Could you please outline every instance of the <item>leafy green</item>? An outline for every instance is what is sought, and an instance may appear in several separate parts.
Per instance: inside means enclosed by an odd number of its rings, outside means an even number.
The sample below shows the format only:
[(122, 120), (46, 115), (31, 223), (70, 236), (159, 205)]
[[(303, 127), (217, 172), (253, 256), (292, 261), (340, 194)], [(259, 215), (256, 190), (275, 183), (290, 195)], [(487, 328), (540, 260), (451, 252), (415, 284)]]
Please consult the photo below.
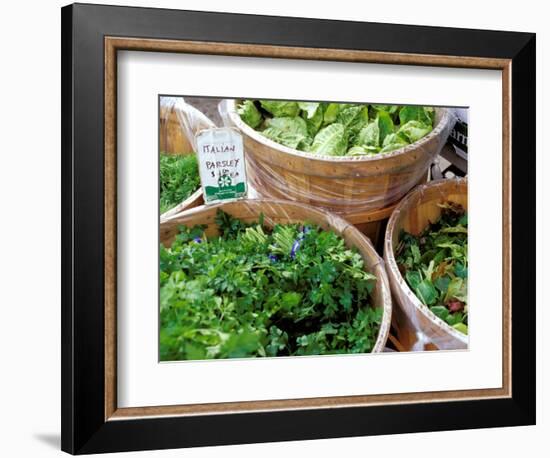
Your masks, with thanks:
[(263, 119), (261, 114), (254, 103), (250, 100), (246, 100), (237, 108), (237, 112), (240, 116), (243, 121), (251, 127), (254, 128), (258, 127), (262, 122)]
[(408, 145), (409, 143), (404, 135), (397, 133), (389, 133), (384, 139), (380, 152), (388, 152)]
[(160, 246), (160, 356), (163, 361), (175, 360), (353, 353), (370, 352), (376, 340), (382, 316), (382, 310), (371, 306), (371, 294), (377, 278), (366, 270), (362, 257), (356, 250), (347, 248), (342, 238), (333, 232), (323, 230), (313, 225), (275, 225), (272, 229), (263, 226), (262, 222), (247, 224), (219, 211), (215, 221), (221, 236), (205, 237), (205, 226), (181, 227), (171, 247)]
[(263, 109), (269, 112), (272, 116), (276, 117), (297, 116), (300, 110), (297, 102), (289, 101), (281, 101), (265, 100), (261, 100), (260, 103)]
[(380, 149), (376, 147), (363, 145), (364, 146), (352, 146), (346, 153), (346, 155), (351, 156), (373, 155), (375, 155), (379, 153)]
[(355, 137), (359, 132), (368, 122), (368, 106), (352, 105), (341, 109), (336, 117), (335, 122), (343, 125), (350, 141), (353, 145)]
[(310, 151), (317, 154), (324, 155), (342, 155), (346, 152), (347, 142), (345, 127), (342, 124), (334, 123), (321, 129), (315, 137), (311, 146)]
[(411, 120), (406, 123), (399, 128), (398, 134), (402, 134), (405, 136), (409, 143), (415, 142), (427, 135), (431, 130), (430, 126), (419, 121)]
[(372, 111), (376, 113), (382, 111), (386, 112), (389, 114), (393, 116), (394, 115), (398, 112), (400, 107), (396, 105), (371, 105), (371, 111)]
[(303, 114), (306, 119), (311, 119), (316, 116), (316, 115), (319, 110), (321, 104), (318, 102), (298, 102), (298, 106), (303, 112)]
[(431, 280), (426, 278), (419, 283), (415, 290), (416, 293), (423, 303), (427, 305), (433, 305), (437, 300), (437, 292)]
[(386, 112), (380, 111), (377, 116), (375, 120), (378, 126), (379, 132), (379, 144), (384, 145), (384, 140), (385, 142), (386, 137), (394, 132), (394, 126), (393, 121), (390, 115)]
[(310, 111), (302, 111), (302, 116), (306, 121), (308, 134), (312, 139), (321, 127), (323, 123), (324, 115), (324, 104), (316, 104), (317, 106), (316, 111), (310, 116)]
[(421, 302), (428, 306), (434, 314), (462, 333), (468, 334), (467, 280), (468, 276), (467, 237), (467, 214), (461, 206), (455, 203), (447, 202), (441, 206), (441, 217), (434, 223), (429, 224), (421, 234), (417, 236), (404, 232), (400, 236), (400, 240), (396, 250), (396, 258), (399, 268), (411, 290), (415, 293)]
[(415, 107), (391, 105), (367, 105), (338, 103), (259, 100), (244, 100), (237, 108), (237, 112), (246, 123), (272, 140), (291, 148), (312, 153), (332, 156), (347, 155), (353, 156), (382, 154), (399, 149), (422, 138), (432, 130), (435, 116), (434, 109), (429, 107)]
[(341, 108), (342, 108), (346, 105), (343, 104), (333, 103), (329, 103), (326, 108), (324, 112), (323, 119), (323, 125), (325, 126), (334, 123), (339, 113)]
[(197, 160), (195, 154), (183, 155), (176, 155), (161, 153), (159, 162), (160, 174), (160, 212), (161, 214), (169, 210), (183, 201), (193, 193), (199, 187), (200, 183)]
[(362, 128), (356, 140), (356, 145), (375, 147), (380, 147), (380, 130), (378, 122), (373, 122)]
[(308, 136), (308, 131), (306, 122), (303, 118), (295, 116), (297, 117), (277, 117), (268, 119), (266, 123), (268, 127), (263, 131), (263, 135), (275, 141), (291, 148), (296, 148), (303, 143), (310, 143), (311, 141)]
[(399, 111), (399, 117), (401, 125), (405, 125), (410, 121), (417, 121), (427, 125), (432, 125), (433, 121), (430, 114), (431, 112), (429, 108), (422, 107), (418, 106), (403, 106)]
[(324, 114), (324, 104), (317, 102), (298, 102), (298, 105), (301, 111), (302, 118), (306, 121), (307, 131), (309, 138), (313, 138), (320, 128), (323, 122)]

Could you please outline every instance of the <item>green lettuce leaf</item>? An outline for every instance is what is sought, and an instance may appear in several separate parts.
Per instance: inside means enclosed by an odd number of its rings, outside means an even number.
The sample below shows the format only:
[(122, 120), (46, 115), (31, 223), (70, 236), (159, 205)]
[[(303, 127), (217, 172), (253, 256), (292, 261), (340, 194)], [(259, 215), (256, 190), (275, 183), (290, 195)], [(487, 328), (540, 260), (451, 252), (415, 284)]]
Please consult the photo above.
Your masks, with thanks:
[(294, 149), (305, 149), (311, 142), (308, 136), (307, 126), (305, 120), (297, 116), (295, 117), (283, 117), (271, 118), (266, 121), (267, 127), (262, 133), (263, 135), (272, 140)]
[(429, 133), (432, 129), (431, 125), (425, 124), (422, 122), (414, 120), (410, 120), (405, 124), (400, 127), (397, 133), (402, 134), (407, 138), (410, 143), (414, 143)]
[(270, 113), (275, 117), (290, 117), (297, 116), (299, 112), (299, 107), (297, 102), (287, 101), (260, 100), (262, 108), (263, 108)]
[(380, 152), (383, 153), (392, 151), (403, 147), (408, 145), (409, 143), (406, 138), (403, 134), (393, 133), (386, 136), (383, 143), (383, 147)]
[(455, 277), (450, 281), (444, 300), (445, 304), (446, 303), (453, 299), (456, 299), (462, 302), (467, 303), (467, 281), (459, 277)]
[(322, 155), (342, 155), (346, 152), (347, 144), (347, 139), (344, 126), (338, 123), (334, 123), (321, 129), (315, 137), (311, 146), (310, 151), (311, 152)]
[(454, 271), (455, 275), (463, 279), (467, 278), (468, 274), (468, 270), (466, 266), (462, 263), (458, 261), (454, 268)]
[(464, 323), (455, 323), (457, 324), (453, 325), (453, 328), (464, 334), (468, 335), (468, 326)]
[(306, 150), (309, 144), (309, 143), (307, 138), (300, 134), (295, 133), (291, 132), (286, 132), (279, 130), (271, 128), (267, 128), (262, 132), (264, 136), (278, 143), (293, 149)]
[(382, 144), (383, 147), (393, 144), (408, 145), (409, 143), (404, 135), (399, 133), (392, 133), (388, 135), (387, 135), (384, 140)]
[(420, 122), (428, 125), (432, 125), (433, 121), (430, 112), (427, 108), (418, 106), (405, 106), (400, 109), (399, 114), (400, 123), (402, 126), (406, 124), (410, 121), (420, 121)]
[(434, 284), (435, 286), (440, 292), (445, 294), (447, 292), (451, 279), (449, 276), (445, 275), (446, 276), (439, 277), (435, 280)]
[(437, 302), (438, 295), (436, 290), (431, 281), (426, 279), (419, 283), (416, 289), (416, 293), (419, 299), (426, 305), (432, 305)]
[(304, 112), (305, 116), (306, 119), (310, 119), (314, 117), (317, 112), (317, 111), (321, 104), (318, 102), (298, 102), (298, 107)]
[(372, 108), (376, 111), (382, 111), (386, 112), (391, 115), (392, 115), (398, 112), (399, 106), (395, 105), (371, 105)]
[(246, 100), (237, 107), (237, 112), (243, 121), (251, 127), (254, 128), (258, 127), (261, 124), (263, 119), (261, 114), (254, 104), (251, 100)]
[(347, 151), (346, 155), (353, 156), (372, 155), (377, 154), (380, 150), (378, 147), (365, 145), (357, 145), (352, 147)]
[(449, 315), (449, 311), (446, 306), (436, 305), (438, 306), (434, 306), (430, 307), (430, 309), (436, 316), (445, 321), (446, 321)]
[(329, 103), (326, 108), (324, 112), (324, 116), (323, 125), (325, 126), (335, 122), (338, 114), (342, 106), (342, 104), (334, 103)]
[(420, 273), (416, 271), (406, 271), (406, 279), (411, 288), (414, 290), (419, 286), (422, 281), (422, 278)]
[(296, 116), (294, 117), (276, 117), (266, 120), (267, 127), (277, 130), (293, 133), (300, 134), (307, 137), (307, 126), (305, 120), (300, 117)]
[(380, 145), (379, 139), (380, 131), (377, 122), (372, 122), (367, 125), (361, 129), (356, 139), (356, 145), (366, 146), (373, 147), (379, 147)]
[(377, 116), (376, 121), (378, 125), (379, 133), (379, 144), (383, 146), (384, 141), (386, 137), (394, 132), (394, 125), (391, 117), (388, 113), (384, 111), (380, 111)]
[(340, 110), (336, 118), (336, 122), (343, 125), (350, 141), (354, 142), (354, 138), (365, 125), (368, 121), (368, 106), (352, 105)]
[(308, 134), (310, 137), (314, 137), (317, 133), (321, 127), (323, 122), (323, 105), (325, 105), (321, 103), (307, 102), (301, 102), (298, 104), (302, 112), (302, 116), (306, 122)]

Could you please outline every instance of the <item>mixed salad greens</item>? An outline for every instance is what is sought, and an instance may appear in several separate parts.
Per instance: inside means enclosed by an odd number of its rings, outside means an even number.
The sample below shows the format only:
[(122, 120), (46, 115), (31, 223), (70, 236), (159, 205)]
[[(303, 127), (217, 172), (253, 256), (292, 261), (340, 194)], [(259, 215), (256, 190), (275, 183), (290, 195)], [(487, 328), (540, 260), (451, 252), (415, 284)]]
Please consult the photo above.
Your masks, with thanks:
[(160, 212), (161, 214), (171, 209), (183, 201), (193, 193), (199, 187), (200, 182), (197, 159), (195, 154), (183, 155), (177, 155), (162, 153), (160, 155)]
[(468, 217), (463, 207), (456, 203), (448, 202), (440, 206), (442, 210), (440, 219), (434, 223), (429, 224), (418, 237), (405, 232), (400, 235), (400, 240), (396, 250), (396, 260), (399, 268), (411, 289), (422, 303), (426, 305), (437, 316), (462, 333), (468, 334), (468, 315), (467, 294), (468, 272)]
[(435, 113), (434, 109), (429, 107), (385, 105), (369, 105), (317, 102), (275, 101), (271, 100), (244, 100), (237, 107), (237, 112), (244, 122), (270, 139), (288, 147), (313, 154), (335, 156), (360, 156), (387, 153), (415, 142), (427, 135), (433, 128)]
[(382, 317), (382, 308), (372, 308), (370, 295), (377, 278), (365, 270), (363, 259), (356, 249), (347, 249), (342, 238), (334, 233), (309, 224), (276, 225), (271, 229), (263, 225), (263, 215), (257, 223), (246, 224), (219, 210), (216, 220), (221, 236), (209, 238), (204, 234), (205, 226), (182, 227), (170, 248), (160, 247), (160, 358), (164, 361), (205, 359), (353, 353), (371, 352), (377, 337)]

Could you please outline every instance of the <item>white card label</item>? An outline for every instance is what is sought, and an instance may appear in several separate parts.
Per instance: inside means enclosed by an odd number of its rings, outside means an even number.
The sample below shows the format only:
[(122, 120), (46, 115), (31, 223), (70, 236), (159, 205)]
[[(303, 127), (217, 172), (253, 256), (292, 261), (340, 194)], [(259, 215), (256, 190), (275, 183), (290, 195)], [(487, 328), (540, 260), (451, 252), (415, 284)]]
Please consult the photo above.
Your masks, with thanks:
[(241, 134), (234, 128), (214, 128), (201, 131), (196, 135), (197, 153), (199, 168), (205, 203), (236, 199), (246, 196), (247, 190), (244, 159), (243, 139)]

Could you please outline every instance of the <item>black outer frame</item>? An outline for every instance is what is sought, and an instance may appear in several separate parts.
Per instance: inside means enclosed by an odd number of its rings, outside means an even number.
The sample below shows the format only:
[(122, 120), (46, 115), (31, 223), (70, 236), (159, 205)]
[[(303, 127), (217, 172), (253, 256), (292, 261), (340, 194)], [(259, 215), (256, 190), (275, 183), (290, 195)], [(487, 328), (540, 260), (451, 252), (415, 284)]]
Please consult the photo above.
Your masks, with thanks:
[[(535, 217), (535, 34), (524, 33), (293, 18), (80, 4), (62, 7), (62, 387), (62, 450), (75, 454), (355, 436), (536, 424), (535, 273), (536, 232)], [(512, 59), (512, 229), (512, 317), (512, 398), (504, 399), (249, 413), (105, 421), (104, 412), (104, 36), (114, 36), (240, 43), (338, 49)]]

